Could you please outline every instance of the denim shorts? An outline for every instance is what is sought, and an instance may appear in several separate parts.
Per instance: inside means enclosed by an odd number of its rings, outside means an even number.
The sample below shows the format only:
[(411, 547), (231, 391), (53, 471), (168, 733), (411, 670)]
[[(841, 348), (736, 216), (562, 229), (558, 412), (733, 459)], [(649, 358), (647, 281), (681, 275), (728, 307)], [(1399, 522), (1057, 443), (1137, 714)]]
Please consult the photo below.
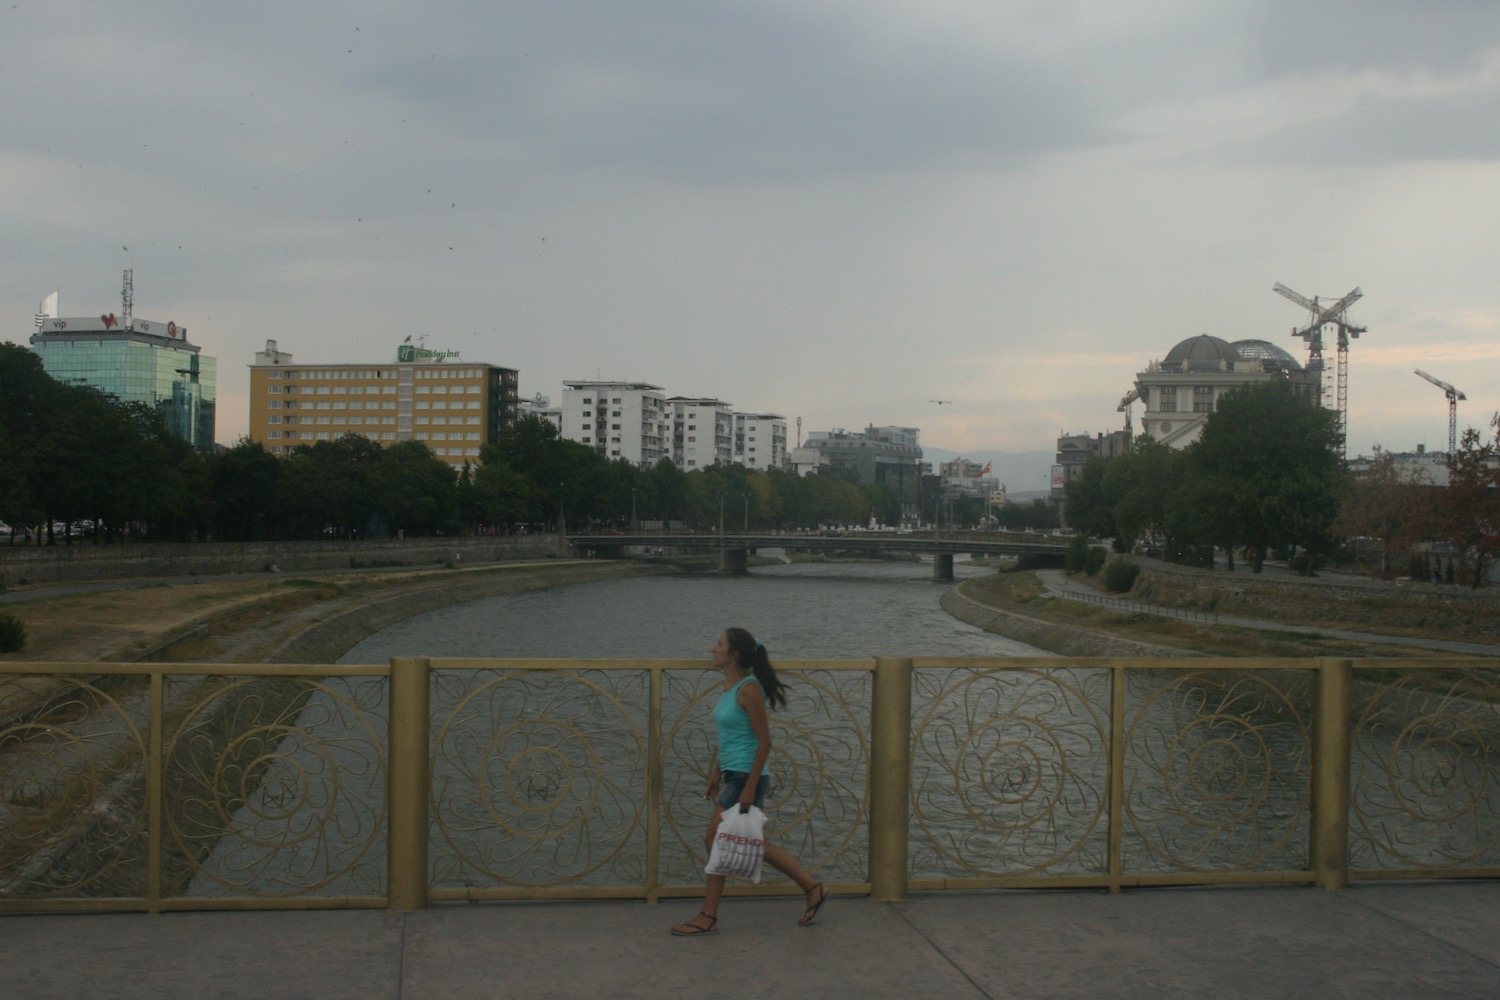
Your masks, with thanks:
[[(748, 772), (730, 771), (726, 770), (721, 772), (721, 793), (716, 803), (723, 809), (729, 809), (738, 803), (748, 778)], [(762, 773), (758, 780), (753, 804), (759, 808), (763, 808), (769, 782), (769, 776)]]

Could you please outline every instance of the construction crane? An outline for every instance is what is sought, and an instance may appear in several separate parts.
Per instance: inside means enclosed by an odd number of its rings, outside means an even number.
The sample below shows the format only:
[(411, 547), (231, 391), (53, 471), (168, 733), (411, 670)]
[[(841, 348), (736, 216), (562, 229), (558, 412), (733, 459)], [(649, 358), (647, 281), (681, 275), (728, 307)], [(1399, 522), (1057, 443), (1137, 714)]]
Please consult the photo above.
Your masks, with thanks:
[(1273, 284), (1273, 291), (1308, 310), (1312, 321), (1300, 330), (1294, 328), (1292, 335), (1304, 339), (1309, 349), (1308, 371), (1316, 372), (1321, 384), (1324, 369), (1322, 332), (1325, 325), (1336, 325), (1336, 361), (1334, 407), (1338, 415), (1340, 431), (1347, 431), (1348, 395), (1348, 357), (1350, 340), (1366, 332), (1366, 328), (1348, 322), (1347, 308), (1364, 295), (1358, 286), (1331, 305), (1323, 305), (1318, 297), (1308, 298), (1279, 283)]
[(1125, 412), (1125, 432), (1127, 444), (1133, 442), (1132, 420), (1130, 406), (1141, 398), (1139, 389), (1131, 389), (1122, 399), (1117, 408), (1117, 412)]
[(1421, 370), (1415, 370), (1415, 374), (1444, 391), (1447, 397), (1449, 405), (1449, 430), (1448, 455), (1452, 456), (1456, 450), (1456, 405), (1458, 400), (1466, 400), (1466, 395), (1447, 382), (1440, 380)]

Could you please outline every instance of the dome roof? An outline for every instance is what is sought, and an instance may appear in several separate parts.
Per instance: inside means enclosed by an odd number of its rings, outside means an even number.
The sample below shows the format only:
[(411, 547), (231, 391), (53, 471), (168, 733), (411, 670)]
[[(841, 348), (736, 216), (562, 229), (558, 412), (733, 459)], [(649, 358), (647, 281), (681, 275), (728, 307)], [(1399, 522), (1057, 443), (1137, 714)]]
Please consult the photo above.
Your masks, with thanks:
[(1204, 362), (1212, 362), (1223, 361), (1234, 362), (1243, 360), (1243, 356), (1225, 340), (1206, 334), (1180, 341), (1166, 356), (1163, 363)]
[(1269, 362), (1272, 367), (1294, 370), (1300, 370), (1302, 366), (1292, 354), (1280, 347), (1267, 341), (1255, 339), (1235, 341), (1232, 346), (1245, 358), (1265, 363)]

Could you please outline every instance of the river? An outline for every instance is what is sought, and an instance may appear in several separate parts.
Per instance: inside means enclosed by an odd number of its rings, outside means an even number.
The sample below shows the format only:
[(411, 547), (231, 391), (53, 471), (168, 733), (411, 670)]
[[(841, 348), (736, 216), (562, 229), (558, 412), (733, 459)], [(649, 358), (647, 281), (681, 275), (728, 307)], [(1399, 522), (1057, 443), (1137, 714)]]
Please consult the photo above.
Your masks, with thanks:
[[(930, 561), (865, 563), (808, 563), (757, 567), (746, 577), (730, 577), (710, 573), (601, 582), (517, 595), (497, 596), (420, 615), (384, 629), (353, 647), (339, 663), (383, 663), (393, 656), (510, 657), (704, 658), (721, 631), (733, 625), (749, 629), (776, 658), (840, 659), (879, 656), (1048, 656), (1047, 652), (955, 620), (938, 603), (948, 585), (933, 582)], [(989, 574), (991, 569), (960, 562), (954, 566), (958, 579)]]

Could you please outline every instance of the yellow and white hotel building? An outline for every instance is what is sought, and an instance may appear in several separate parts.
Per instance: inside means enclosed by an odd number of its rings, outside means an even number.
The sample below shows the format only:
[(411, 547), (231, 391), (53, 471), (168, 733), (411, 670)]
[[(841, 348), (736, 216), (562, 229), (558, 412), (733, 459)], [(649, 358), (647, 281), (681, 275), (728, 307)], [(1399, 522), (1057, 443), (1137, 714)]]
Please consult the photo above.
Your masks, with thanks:
[(452, 466), (477, 465), (480, 449), (518, 416), (518, 370), (458, 360), (457, 352), (433, 351), (403, 343), (394, 362), (357, 364), (293, 364), (292, 355), (278, 350), (276, 341), (268, 340), (250, 367), (249, 439), (262, 443), (271, 454), (285, 455), (300, 447), (357, 433), (386, 447), (399, 441), (418, 440)]

